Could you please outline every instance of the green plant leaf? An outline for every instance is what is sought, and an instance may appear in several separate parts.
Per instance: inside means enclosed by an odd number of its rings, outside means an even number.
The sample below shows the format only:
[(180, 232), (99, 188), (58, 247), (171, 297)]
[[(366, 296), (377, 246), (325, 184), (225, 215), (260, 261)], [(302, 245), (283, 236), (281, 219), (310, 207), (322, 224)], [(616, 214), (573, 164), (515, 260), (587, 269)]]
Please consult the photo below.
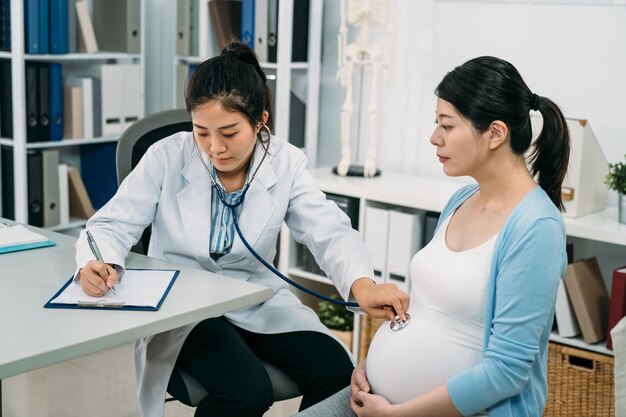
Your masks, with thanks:
[[(354, 317), (353, 313), (344, 306), (326, 301), (323, 301), (319, 303), (317, 314), (323, 324), (330, 329), (344, 331), (349, 331), (353, 330), (353, 321)], [(332, 298), (340, 300), (337, 296)]]
[[(609, 171), (605, 178), (605, 184), (611, 189), (621, 194), (626, 194), (626, 164), (622, 161), (623, 162), (612, 163), (608, 163)], [(626, 154), (625, 157), (626, 160)]]

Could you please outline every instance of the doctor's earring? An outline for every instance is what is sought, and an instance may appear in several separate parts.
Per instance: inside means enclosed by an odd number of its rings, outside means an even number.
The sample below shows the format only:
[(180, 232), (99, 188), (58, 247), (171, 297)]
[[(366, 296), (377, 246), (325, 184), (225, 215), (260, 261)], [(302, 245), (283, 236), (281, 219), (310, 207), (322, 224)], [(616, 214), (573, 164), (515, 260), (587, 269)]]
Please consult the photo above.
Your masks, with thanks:
[(271, 136), (271, 132), (269, 128), (266, 124), (262, 124), (258, 134), (258, 138), (261, 142), (265, 144), (269, 142)]

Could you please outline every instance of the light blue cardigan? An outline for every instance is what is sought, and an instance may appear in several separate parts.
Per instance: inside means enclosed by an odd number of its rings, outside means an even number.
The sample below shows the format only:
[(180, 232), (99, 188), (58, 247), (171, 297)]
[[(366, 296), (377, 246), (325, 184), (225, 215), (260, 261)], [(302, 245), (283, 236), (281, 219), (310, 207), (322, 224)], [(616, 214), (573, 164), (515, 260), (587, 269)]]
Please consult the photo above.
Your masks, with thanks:
[[(553, 320), (557, 288), (566, 268), (565, 229), (561, 214), (542, 189), (538, 187), (525, 197), (511, 213), (497, 239), (486, 290), (485, 328), (483, 362), (451, 378), (446, 384), (452, 401), (458, 410), (466, 416), (488, 409), (490, 417), (541, 417), (547, 399), (547, 346)], [(437, 227), (477, 190), (479, 186), (475, 184), (464, 187), (455, 193), (444, 209)]]

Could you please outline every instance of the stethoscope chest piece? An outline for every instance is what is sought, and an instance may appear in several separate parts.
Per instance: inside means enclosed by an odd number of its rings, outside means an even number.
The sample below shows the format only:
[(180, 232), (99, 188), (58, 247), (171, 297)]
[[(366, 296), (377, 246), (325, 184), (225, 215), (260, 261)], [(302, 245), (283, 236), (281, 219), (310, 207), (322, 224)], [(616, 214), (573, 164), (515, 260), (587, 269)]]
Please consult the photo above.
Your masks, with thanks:
[(390, 324), (390, 327), (392, 331), (399, 331), (407, 327), (410, 322), (410, 315), (407, 313), (405, 314), (407, 319), (408, 320), (404, 321), (402, 320), (399, 315), (396, 315)]

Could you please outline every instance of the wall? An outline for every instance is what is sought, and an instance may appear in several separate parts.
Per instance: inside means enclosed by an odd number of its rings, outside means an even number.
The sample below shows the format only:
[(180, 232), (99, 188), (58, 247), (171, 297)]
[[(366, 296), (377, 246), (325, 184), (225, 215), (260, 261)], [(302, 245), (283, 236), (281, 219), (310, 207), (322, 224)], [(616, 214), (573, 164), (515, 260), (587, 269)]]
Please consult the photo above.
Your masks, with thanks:
[[(381, 85), (378, 103), (380, 114), (378, 161), (382, 169), (437, 176), (442, 175), (440, 166), (434, 157), (434, 148), (428, 142), (434, 119), (435, 100), (433, 90), (445, 73), (470, 58), (481, 55), (494, 55), (508, 60), (516, 66), (532, 90), (557, 102), (567, 116), (588, 119), (609, 162), (620, 160), (626, 152), (626, 118), (622, 116), (626, 83), (626, 7), (601, 5), (537, 4), (522, 0), (515, 3), (466, 1), (392, 0), (393, 30), (388, 82)], [(339, 116), (345, 92), (335, 79), (337, 56), (337, 32), (339, 25), (339, 1), (326, 0), (324, 6), (324, 32), (319, 151), (319, 166), (336, 165), (340, 151)], [(362, 127), (362, 142), (367, 142), (367, 127)], [(383, 43), (384, 35), (378, 34), (378, 42)]]

